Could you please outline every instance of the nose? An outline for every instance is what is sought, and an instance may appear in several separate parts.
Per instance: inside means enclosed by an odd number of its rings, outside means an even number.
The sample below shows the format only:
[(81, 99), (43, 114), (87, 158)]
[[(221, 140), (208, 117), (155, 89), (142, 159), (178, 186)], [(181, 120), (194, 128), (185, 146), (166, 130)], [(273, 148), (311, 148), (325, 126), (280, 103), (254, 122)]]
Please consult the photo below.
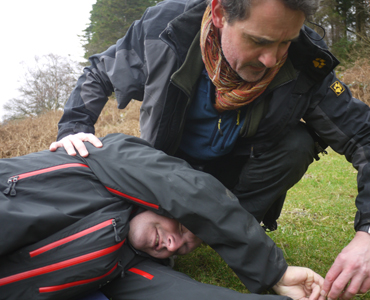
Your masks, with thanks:
[(279, 44), (277, 45), (273, 44), (269, 46), (271, 47), (266, 47), (260, 55), (259, 57), (259, 61), (265, 65), (265, 67), (270, 68), (274, 67), (277, 63), (284, 55), (287, 52), (290, 45), (290, 41), (289, 43)]
[(274, 47), (270, 47), (270, 48), (264, 50), (261, 54), (259, 58), (259, 61), (267, 68), (271, 68), (275, 66), (277, 62), (278, 58), (278, 49)]
[(172, 252), (176, 252), (183, 244), (184, 243), (182, 238), (180, 236), (170, 235), (167, 238), (167, 242), (166, 247), (168, 251)]

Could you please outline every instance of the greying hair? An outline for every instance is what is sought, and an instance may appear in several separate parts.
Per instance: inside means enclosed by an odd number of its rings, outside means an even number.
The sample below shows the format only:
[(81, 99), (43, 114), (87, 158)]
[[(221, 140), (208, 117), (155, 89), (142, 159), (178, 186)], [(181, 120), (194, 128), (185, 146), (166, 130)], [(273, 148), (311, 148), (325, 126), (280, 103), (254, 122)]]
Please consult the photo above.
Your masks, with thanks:
[[(261, 1), (259, 0), (219, 0), (226, 13), (225, 16), (227, 22), (230, 23), (247, 19), (249, 17), (250, 9), (253, 1)], [(306, 19), (309, 19), (316, 11), (318, 7), (318, 0), (276, 0), (282, 2), (288, 7), (293, 10), (297, 10), (302, 11), (305, 15)], [(206, 0), (209, 6), (213, 0)]]

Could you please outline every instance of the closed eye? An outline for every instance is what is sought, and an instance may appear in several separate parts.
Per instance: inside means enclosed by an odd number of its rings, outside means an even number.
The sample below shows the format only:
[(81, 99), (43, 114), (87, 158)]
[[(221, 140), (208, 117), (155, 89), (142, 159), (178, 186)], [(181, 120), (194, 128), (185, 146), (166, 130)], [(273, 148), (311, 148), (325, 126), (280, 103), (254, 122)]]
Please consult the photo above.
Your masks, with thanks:
[(261, 46), (269, 45), (275, 42), (266, 39), (260, 38), (251, 38), (252, 42), (256, 45)]
[[(246, 38), (248, 37), (255, 45), (259, 46), (263, 46), (270, 45), (276, 42), (276, 41), (271, 40), (264, 38), (253, 36), (243, 36)], [(281, 44), (287, 45), (292, 42), (295, 42), (299, 40), (299, 36), (296, 37), (292, 39), (286, 40), (281, 42)]]

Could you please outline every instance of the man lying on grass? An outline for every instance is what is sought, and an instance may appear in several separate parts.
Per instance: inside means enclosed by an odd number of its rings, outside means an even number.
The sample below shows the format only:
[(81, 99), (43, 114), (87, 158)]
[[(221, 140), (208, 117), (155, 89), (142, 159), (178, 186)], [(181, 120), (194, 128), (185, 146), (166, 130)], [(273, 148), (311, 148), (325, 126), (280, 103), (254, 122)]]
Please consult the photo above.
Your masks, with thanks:
[[(169, 156), (155, 149), (141, 139), (120, 134), (113, 134), (102, 139), (104, 146), (100, 149), (86, 143), (90, 153), (88, 157), (70, 156), (62, 149), (55, 152), (44, 151), (14, 158), (0, 160), (0, 223), (0, 299), (77, 299), (86, 293), (99, 289), (111, 299), (288, 299), (325, 299), (320, 296), (322, 277), (307, 268), (288, 267), (281, 251), (266, 234), (254, 217), (242, 208), (236, 197), (211, 175), (193, 169), (183, 160)], [(283, 296), (248, 294), (241, 294), (231, 290), (197, 282), (165, 265), (165, 258), (176, 253), (186, 254), (199, 244), (201, 239), (218, 252), (252, 293), (259, 293), (271, 288)]]

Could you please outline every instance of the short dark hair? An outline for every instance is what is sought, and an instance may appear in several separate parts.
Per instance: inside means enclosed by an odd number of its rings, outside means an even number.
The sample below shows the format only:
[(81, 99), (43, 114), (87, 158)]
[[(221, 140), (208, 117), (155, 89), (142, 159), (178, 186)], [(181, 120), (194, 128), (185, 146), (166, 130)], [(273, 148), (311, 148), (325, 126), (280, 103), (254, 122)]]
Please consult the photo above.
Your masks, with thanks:
[[(246, 20), (249, 16), (250, 8), (253, 1), (260, 1), (258, 0), (220, 0), (221, 4), (225, 10), (226, 14), (225, 18), (228, 23), (232, 23), (235, 21)], [(293, 10), (298, 10), (302, 11), (305, 15), (306, 19), (307, 19), (315, 13), (318, 7), (318, 0), (276, 0), (281, 1), (288, 7)], [(209, 6), (213, 0), (206, 0)]]

